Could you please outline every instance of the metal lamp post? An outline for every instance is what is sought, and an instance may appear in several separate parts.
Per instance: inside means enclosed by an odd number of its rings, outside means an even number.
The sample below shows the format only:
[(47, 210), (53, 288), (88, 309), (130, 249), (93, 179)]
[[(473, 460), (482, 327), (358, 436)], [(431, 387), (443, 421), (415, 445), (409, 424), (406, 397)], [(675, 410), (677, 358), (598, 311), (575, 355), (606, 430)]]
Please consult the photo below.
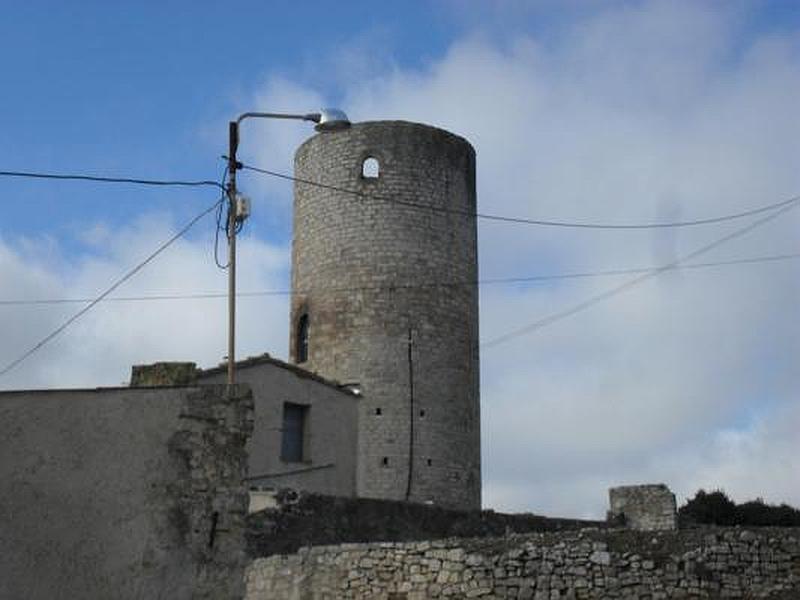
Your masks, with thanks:
[(315, 129), (320, 132), (338, 131), (350, 127), (350, 121), (343, 111), (336, 109), (323, 109), (318, 112), (305, 114), (265, 113), (267, 112), (247, 112), (239, 115), (237, 119), (229, 123), (229, 145), (228, 168), (229, 182), (227, 188), (229, 203), (228, 233), (229, 251), (228, 269), (229, 277), (228, 301), (229, 307), (228, 340), (228, 358), (227, 381), (228, 385), (235, 385), (235, 316), (236, 304), (235, 300), (236, 284), (236, 233), (237, 221), (240, 215), (236, 184), (236, 172), (243, 166), (237, 160), (236, 155), (239, 142), (239, 123), (248, 118), (262, 118), (299, 120), (315, 122)]

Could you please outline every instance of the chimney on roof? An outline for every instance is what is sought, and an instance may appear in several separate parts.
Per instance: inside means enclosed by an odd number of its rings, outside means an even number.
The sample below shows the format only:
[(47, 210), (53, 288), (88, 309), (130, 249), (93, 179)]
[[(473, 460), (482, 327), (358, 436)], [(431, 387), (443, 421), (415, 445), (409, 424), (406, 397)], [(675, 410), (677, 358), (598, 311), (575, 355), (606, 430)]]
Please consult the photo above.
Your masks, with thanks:
[(147, 365), (133, 365), (132, 369), (130, 387), (186, 386), (195, 384), (197, 380), (197, 368), (195, 362), (157, 362)]

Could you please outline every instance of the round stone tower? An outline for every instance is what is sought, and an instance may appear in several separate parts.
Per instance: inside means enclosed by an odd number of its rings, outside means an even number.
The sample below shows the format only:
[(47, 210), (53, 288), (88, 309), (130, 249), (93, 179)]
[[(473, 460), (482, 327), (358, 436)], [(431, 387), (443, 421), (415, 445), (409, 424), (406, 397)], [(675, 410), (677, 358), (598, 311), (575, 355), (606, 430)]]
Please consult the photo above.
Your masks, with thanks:
[(290, 353), (293, 361), (312, 371), (344, 383), (359, 383), (362, 393), (359, 423), (358, 496), (433, 503), (456, 508), (479, 508), (481, 500), (476, 206), (474, 148), (464, 139), (435, 127), (400, 121), (356, 123), (347, 131), (314, 135), (296, 153), (293, 245)]

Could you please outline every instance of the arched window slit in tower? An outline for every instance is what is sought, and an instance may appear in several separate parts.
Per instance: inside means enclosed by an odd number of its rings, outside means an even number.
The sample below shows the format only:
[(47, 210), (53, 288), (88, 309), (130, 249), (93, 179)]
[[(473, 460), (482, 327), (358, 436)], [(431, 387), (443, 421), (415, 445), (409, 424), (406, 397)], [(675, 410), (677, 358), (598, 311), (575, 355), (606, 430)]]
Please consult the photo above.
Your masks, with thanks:
[(375, 410), (375, 415), (376, 415), (380, 416), (382, 413), (382, 409), (379, 407), (378, 406)]
[(388, 466), (389, 461), (388, 457), (383, 457), (382, 460), (382, 466)]
[(362, 178), (367, 179), (377, 179), (380, 174), (380, 163), (376, 158), (372, 157), (368, 157), (363, 160), (362, 166)]
[(309, 325), (309, 318), (307, 313), (303, 313), (298, 320), (296, 332), (296, 363), (305, 363), (308, 359), (308, 347)]

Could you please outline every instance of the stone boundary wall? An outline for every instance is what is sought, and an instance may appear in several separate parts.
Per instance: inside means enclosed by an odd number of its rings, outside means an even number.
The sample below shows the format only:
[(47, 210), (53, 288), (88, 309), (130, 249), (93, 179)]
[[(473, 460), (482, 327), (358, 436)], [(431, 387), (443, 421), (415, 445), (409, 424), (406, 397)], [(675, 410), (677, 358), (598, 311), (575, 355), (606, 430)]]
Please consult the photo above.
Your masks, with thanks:
[(490, 539), (450, 539), (431, 542), (350, 544), (302, 548), (297, 554), (262, 558), (253, 561), (246, 571), (247, 600), (348, 598), (398, 600), (421, 600), (429, 598), (519, 598), (541, 600), (572, 599), (770, 598), (793, 599), (800, 597), (800, 528), (747, 530), (721, 529), (649, 533), (624, 530), (590, 530), (532, 534)]

